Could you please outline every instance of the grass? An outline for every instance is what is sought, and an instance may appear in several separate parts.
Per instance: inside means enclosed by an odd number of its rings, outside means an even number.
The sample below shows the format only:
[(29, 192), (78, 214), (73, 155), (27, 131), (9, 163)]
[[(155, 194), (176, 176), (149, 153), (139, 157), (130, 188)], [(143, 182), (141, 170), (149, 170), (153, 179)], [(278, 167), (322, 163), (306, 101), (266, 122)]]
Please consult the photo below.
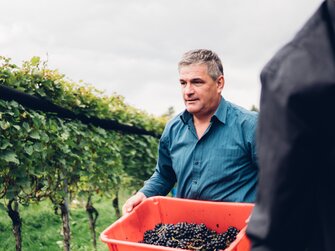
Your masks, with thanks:
[[(25, 207), (21, 206), (19, 209), (22, 221), (22, 251), (30, 250), (37, 251), (37, 250), (58, 251), (63, 250), (63, 238), (61, 232), (62, 225), (60, 216), (55, 214), (51, 202), (47, 201)], [(70, 209), (71, 247), (72, 251), (83, 251), (94, 250), (92, 240), (89, 224), (88, 216), (85, 210), (85, 202), (73, 204), (71, 204)], [(97, 239), (97, 251), (108, 251), (107, 245), (99, 239), (100, 233), (115, 221), (116, 217), (112, 205), (112, 200), (108, 198), (93, 198), (94, 207), (98, 210), (99, 216), (96, 223)], [(0, 209), (0, 251), (15, 251), (15, 240), (12, 231), (12, 224), (10, 219), (6, 212)]]

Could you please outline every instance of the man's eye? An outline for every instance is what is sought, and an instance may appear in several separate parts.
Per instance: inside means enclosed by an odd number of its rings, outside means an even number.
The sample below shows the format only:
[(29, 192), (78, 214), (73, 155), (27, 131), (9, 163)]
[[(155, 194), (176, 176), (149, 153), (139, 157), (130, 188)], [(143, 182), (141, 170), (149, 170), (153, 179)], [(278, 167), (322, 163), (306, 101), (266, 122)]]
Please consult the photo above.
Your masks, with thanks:
[(181, 87), (182, 86), (185, 86), (186, 84), (186, 82), (180, 82)]
[(203, 82), (193, 82), (192, 84), (195, 86), (199, 86), (203, 85)]

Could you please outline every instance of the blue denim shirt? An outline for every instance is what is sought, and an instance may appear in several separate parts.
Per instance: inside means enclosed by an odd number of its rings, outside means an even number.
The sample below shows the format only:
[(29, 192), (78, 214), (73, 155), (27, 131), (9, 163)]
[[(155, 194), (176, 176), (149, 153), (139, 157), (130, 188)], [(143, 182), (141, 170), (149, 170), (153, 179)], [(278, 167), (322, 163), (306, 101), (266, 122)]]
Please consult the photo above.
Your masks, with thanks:
[(219, 201), (246, 202), (254, 202), (256, 191), (258, 167), (256, 158), (255, 141), (255, 134), (258, 114), (247, 110), (231, 103), (222, 98), (218, 108), (211, 119), (210, 125), (200, 140), (198, 139), (191, 114), (185, 111), (170, 121), (166, 126), (159, 143), (159, 154), (155, 172), (140, 191), (148, 197), (159, 195), (167, 195), (176, 182), (177, 188), (177, 197), (193, 199)]

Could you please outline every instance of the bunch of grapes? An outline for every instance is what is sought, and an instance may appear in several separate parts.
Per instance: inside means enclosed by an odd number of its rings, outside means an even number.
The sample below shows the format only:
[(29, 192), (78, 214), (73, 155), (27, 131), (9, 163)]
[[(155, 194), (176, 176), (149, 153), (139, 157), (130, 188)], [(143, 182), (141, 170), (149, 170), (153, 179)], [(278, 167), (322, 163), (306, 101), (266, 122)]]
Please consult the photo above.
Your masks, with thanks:
[(209, 251), (222, 250), (226, 248), (235, 240), (239, 230), (232, 226), (229, 227), (227, 231), (222, 233), (217, 233), (216, 231), (208, 229), (205, 224), (199, 224), (183, 222), (180, 222), (176, 224), (164, 224), (160, 223), (155, 225), (154, 229), (147, 230), (144, 234), (143, 240), (139, 243), (143, 243), (161, 246), (193, 250)]

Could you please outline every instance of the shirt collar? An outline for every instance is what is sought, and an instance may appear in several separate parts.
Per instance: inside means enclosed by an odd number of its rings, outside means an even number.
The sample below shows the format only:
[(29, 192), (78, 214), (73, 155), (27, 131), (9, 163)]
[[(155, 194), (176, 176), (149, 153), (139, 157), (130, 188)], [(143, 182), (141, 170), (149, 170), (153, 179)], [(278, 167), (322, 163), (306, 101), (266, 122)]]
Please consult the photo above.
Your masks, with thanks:
[[(226, 122), (227, 110), (227, 103), (223, 97), (221, 97), (221, 100), (217, 109), (211, 119), (212, 122), (214, 117), (215, 118), (221, 122), (224, 123)], [(186, 109), (180, 116), (180, 117), (184, 124), (187, 124), (190, 119), (192, 118), (192, 114), (190, 114)]]

